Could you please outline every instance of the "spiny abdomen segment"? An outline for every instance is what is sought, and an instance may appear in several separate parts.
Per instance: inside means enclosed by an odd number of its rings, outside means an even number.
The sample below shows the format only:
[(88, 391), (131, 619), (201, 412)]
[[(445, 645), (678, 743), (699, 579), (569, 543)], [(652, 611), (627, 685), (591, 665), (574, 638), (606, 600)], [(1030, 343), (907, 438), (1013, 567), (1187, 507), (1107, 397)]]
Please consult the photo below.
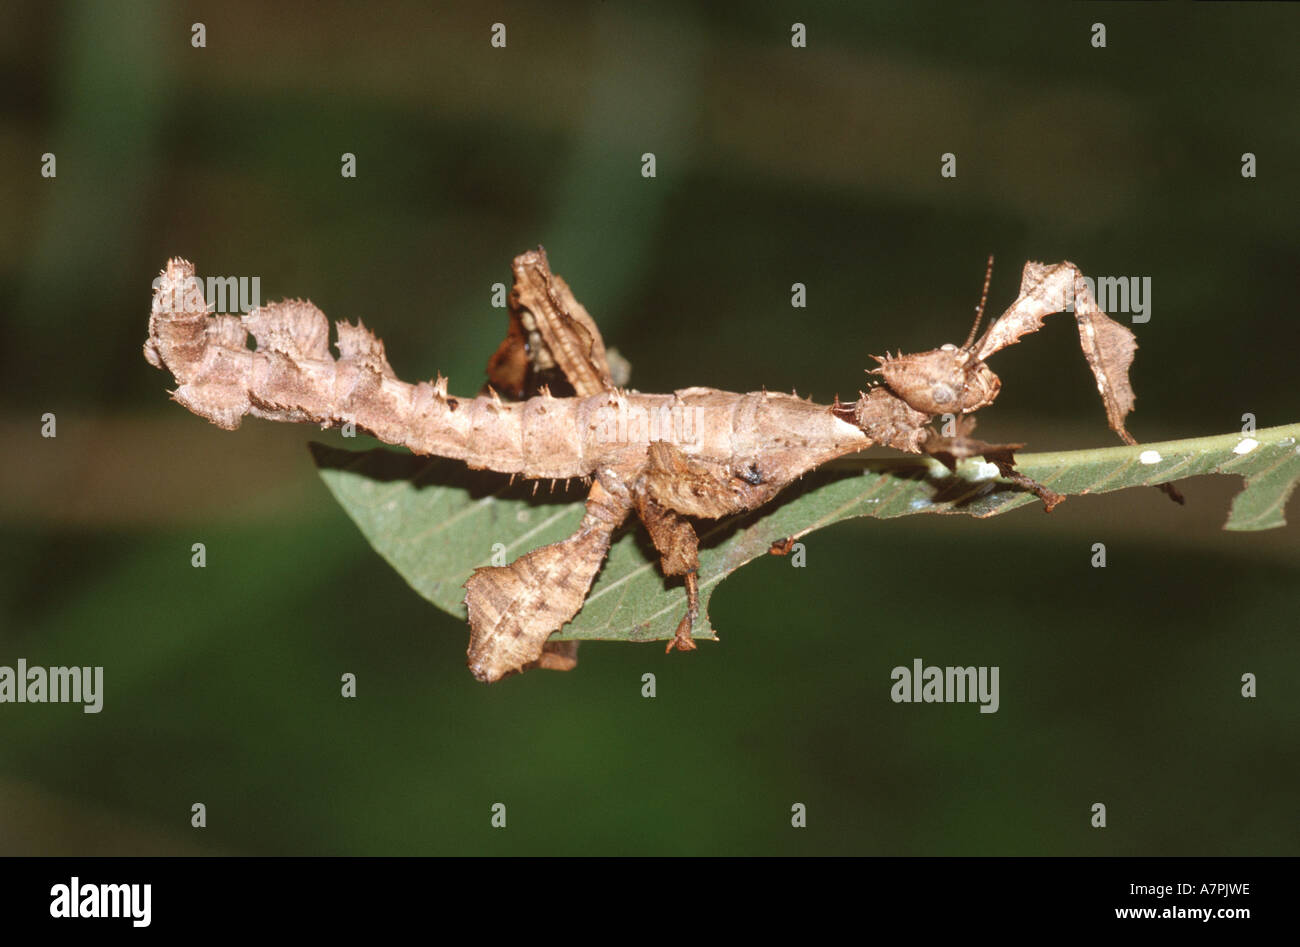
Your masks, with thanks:
[[(471, 466), (539, 477), (587, 476), (599, 458), (585, 458), (584, 440), (576, 435), (582, 408), (577, 399), (536, 398), (511, 404), (494, 397), (460, 398), (448, 394), (445, 379), (411, 385), (397, 378), (386, 358), (383, 343), (361, 325), (336, 322), (338, 358), (329, 353), (329, 321), (314, 304), (300, 299), (273, 303), (242, 316), (211, 313), (192, 263), (170, 259), (155, 290), (144, 355), (153, 366), (170, 370), (178, 384), (171, 396), (194, 413), (227, 430), (238, 428), (245, 414), (265, 419), (340, 426), (351, 422), (387, 443), (407, 447), (417, 453), (463, 460)], [(246, 346), (250, 333), (257, 344), (254, 351)]]

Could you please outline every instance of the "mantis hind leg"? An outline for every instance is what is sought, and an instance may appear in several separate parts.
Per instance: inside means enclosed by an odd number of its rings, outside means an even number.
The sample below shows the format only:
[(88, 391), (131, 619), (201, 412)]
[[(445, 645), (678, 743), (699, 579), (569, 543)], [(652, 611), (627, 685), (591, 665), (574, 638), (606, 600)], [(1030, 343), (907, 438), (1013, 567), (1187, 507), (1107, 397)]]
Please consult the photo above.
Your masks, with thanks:
[(632, 498), (623, 483), (613, 476), (594, 481), (586, 505), (586, 512), (576, 532), (565, 540), (535, 549), (504, 567), (488, 566), (477, 569), (465, 584), (467, 609), (471, 627), (467, 664), (477, 679), (488, 683), (533, 667), (567, 670), (576, 663), (576, 643), (556, 643), (547, 649), (548, 637), (577, 615), (609, 549), (611, 536), (632, 509)]
[(696, 649), (692, 634), (694, 624), (699, 614), (698, 579), (698, 537), (691, 522), (681, 515), (661, 505), (645, 492), (637, 496), (637, 511), (661, 557), (661, 569), (666, 576), (684, 576), (687, 598), (687, 609), (666, 649), (687, 651)]

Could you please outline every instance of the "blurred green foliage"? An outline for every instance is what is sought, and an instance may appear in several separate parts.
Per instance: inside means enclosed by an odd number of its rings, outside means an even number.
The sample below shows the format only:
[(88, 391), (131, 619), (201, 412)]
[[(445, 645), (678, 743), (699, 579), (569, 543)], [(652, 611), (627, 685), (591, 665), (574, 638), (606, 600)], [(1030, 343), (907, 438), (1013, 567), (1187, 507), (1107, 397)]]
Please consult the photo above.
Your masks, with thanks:
[[(695, 385), (853, 396), (872, 352), (923, 349), (964, 336), (988, 252), (999, 255), (989, 305), (1011, 300), (1024, 259), (1071, 259), (1090, 273), (1152, 277), (1152, 321), (1139, 327), (1134, 434), (1150, 441), (1300, 420), (1294, 374), (1297, 176), (1296, 13), (1283, 5), (856, 6), (823, 2), (736, 4), (261, 5), (244, 0), (198, 11), (160, 3), (7, 3), (0, 11), (0, 368), (7, 463), (0, 473), (0, 663), (104, 664), (105, 711), (0, 704), (0, 852), (515, 853), (1280, 854), (1297, 852), (1295, 526), (1259, 536), (1220, 532), (1230, 487), (1190, 482), (1186, 511), (1145, 490), (982, 522), (951, 519), (852, 523), (813, 536), (805, 570), (776, 559), (753, 563), (718, 589), (711, 610), (722, 641), (687, 657), (631, 645), (585, 645), (578, 670), (478, 686), (462, 666), (467, 628), (422, 601), (372, 552), (316, 479), (301, 432), (252, 422), (233, 435), (205, 425), (165, 399), (166, 378), (141, 359), (151, 279), (171, 254), (195, 260), (202, 275), (260, 275), (264, 299), (308, 295), (333, 318), (365, 319), (404, 378), (449, 374), (454, 392), (472, 392), (505, 324), (488, 299), (514, 253), (540, 242), (648, 391)], [(979, 432), (1048, 451), (1110, 443), (1091, 379), (1065, 321), (995, 359), (1005, 390)], [(1001, 665), (1002, 709), (891, 704), (889, 671), (913, 660)], [(488, 828), (492, 803), (508, 804), (509, 829)], [(208, 805), (208, 829), (188, 827), (192, 802)], [(189, 46), (193, 18), (205, 17), (207, 48)], [(1095, 801), (1110, 810), (1105, 832), (1087, 827)], [(1238, 696), (1243, 672), (1259, 675), (1259, 698)], [(792, 22), (808, 24), (809, 48), (790, 48)], [(492, 22), (508, 24), (507, 49), (488, 46)], [(808, 309), (789, 308), (794, 281), (808, 284)], [(789, 828), (792, 803), (808, 805), (808, 829)], [(957, 154), (958, 178), (939, 178), (941, 153)], [(358, 675), (358, 698), (339, 698), (342, 673)], [(341, 153), (357, 154), (358, 178), (340, 178)], [(1108, 543), (1108, 568), (1087, 565), (1096, 541)], [(58, 438), (38, 437), (45, 411), (58, 415)], [(207, 544), (207, 568), (190, 568), (190, 545)], [(1240, 177), (1245, 151), (1258, 155), (1259, 178)], [(1107, 49), (1089, 45), (1093, 22), (1107, 24)], [(639, 176), (642, 153), (657, 154), (657, 178)], [(656, 699), (639, 697), (643, 673), (658, 675)], [(57, 155), (57, 179), (39, 176), (45, 152)]]

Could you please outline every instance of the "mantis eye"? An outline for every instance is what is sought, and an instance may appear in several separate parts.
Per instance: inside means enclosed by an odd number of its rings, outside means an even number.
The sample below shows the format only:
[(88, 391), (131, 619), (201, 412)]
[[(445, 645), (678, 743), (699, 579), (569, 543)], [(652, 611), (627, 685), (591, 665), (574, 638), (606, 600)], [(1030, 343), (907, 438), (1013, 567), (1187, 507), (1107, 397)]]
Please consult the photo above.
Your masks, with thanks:
[(940, 405), (946, 405), (950, 403), (955, 399), (956, 395), (952, 387), (944, 383), (938, 383), (933, 386), (931, 390), (931, 397), (934, 403)]

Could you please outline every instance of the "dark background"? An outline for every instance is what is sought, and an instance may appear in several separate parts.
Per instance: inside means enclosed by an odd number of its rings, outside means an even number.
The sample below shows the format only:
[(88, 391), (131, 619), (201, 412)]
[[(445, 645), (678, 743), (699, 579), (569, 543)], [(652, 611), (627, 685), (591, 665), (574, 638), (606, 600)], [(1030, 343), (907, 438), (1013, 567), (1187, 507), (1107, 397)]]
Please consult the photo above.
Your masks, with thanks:
[[(809, 537), (806, 569), (773, 557), (732, 576), (712, 599), (722, 643), (665, 658), (659, 645), (587, 644), (573, 674), (533, 673), (485, 688), (463, 668), (467, 626), (424, 602), (372, 552), (317, 478), (304, 443), (339, 435), (255, 421), (226, 434), (167, 401), (168, 378), (142, 360), (151, 282), (169, 255), (194, 259), (201, 275), (260, 275), (263, 300), (307, 295), (334, 319), (365, 319), (407, 380), (449, 374), (454, 392), (472, 393), (506, 322), (488, 299), (514, 254), (540, 242), (648, 392), (695, 385), (853, 397), (871, 354), (963, 340), (989, 252), (998, 254), (989, 307), (998, 313), (1014, 297), (1023, 261), (1072, 259), (1089, 273), (1152, 277), (1152, 321), (1139, 326), (1132, 430), (1142, 441), (1231, 432), (1252, 412), (1261, 427), (1300, 421), (1296, 360), (1297, 58), (1300, 9), (1275, 4), (859, 5), (801, 3), (517, 4), (8, 3), (0, 7), (0, 435), (0, 663), (105, 665), (105, 707), (0, 704), (0, 853), (547, 853), (1292, 854), (1297, 853), (1296, 526), (1259, 534), (1220, 531), (1236, 478), (1188, 481), (1186, 509), (1147, 489), (1071, 500), (1049, 518), (1030, 508), (990, 521), (926, 517), (847, 523)], [(1049, 451), (1113, 443), (1068, 318), (993, 359), (1005, 387), (979, 432)], [(890, 703), (890, 669), (913, 660), (1001, 666), (1001, 709)], [(358, 699), (339, 698), (341, 673), (358, 675)], [(509, 828), (488, 827), (494, 802), (508, 804)], [(58, 438), (39, 437), (41, 413), (57, 413)], [(1107, 804), (1109, 828), (1089, 828), (1092, 803)], [(1107, 543), (1109, 568), (1089, 567), (1093, 542)], [(808, 285), (808, 309), (790, 309), (794, 281)], [(790, 47), (791, 23), (807, 24), (809, 48)], [(191, 543), (207, 544), (207, 569), (190, 568)], [(208, 805), (208, 828), (189, 827), (193, 802)], [(1239, 696), (1245, 671), (1259, 676), (1258, 699)], [(340, 177), (341, 153), (357, 154), (358, 178)], [(957, 179), (939, 177), (942, 153), (957, 154)], [(792, 803), (808, 806), (808, 828), (789, 827)], [(657, 154), (657, 178), (640, 177), (641, 153)], [(206, 24), (207, 48), (190, 47), (190, 23)], [(639, 696), (644, 672), (658, 675), (658, 698)], [(57, 154), (57, 179), (40, 177), (42, 153)], [(488, 45), (495, 21), (507, 25), (507, 49)], [(1245, 151), (1258, 155), (1258, 178), (1240, 176)], [(1090, 46), (1092, 23), (1107, 25), (1107, 49)]]

